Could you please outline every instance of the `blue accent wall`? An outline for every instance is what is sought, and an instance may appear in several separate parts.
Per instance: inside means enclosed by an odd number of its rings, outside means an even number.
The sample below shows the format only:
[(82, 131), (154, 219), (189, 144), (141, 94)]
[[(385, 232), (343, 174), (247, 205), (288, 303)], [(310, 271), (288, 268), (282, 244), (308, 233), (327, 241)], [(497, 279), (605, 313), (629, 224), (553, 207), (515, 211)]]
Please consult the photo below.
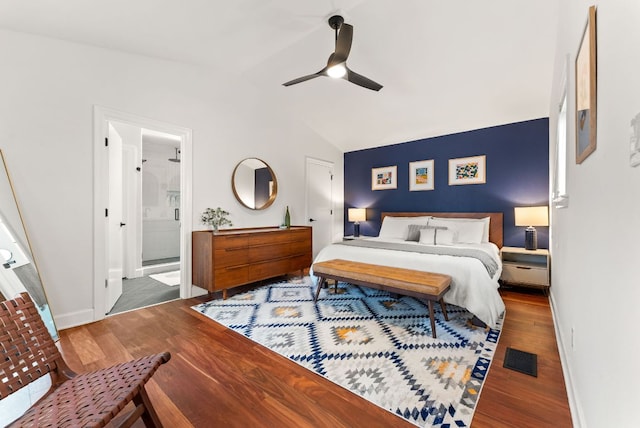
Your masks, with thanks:
[[(381, 225), (380, 215), (382, 211), (431, 211), (504, 212), (504, 246), (524, 247), (525, 227), (515, 227), (513, 208), (517, 206), (549, 205), (549, 118), (532, 120), (414, 141), (376, 148), (345, 153), (344, 158), (345, 236), (353, 233), (353, 224), (347, 221), (347, 210), (352, 207), (367, 208), (367, 222), (361, 222), (360, 231), (362, 235), (377, 236)], [(449, 186), (448, 181), (448, 159), (486, 154), (486, 184)], [(434, 190), (409, 192), (409, 162), (434, 159)], [(397, 189), (372, 191), (371, 186), (371, 168), (397, 165)], [(548, 227), (538, 227), (538, 248), (548, 248)]]

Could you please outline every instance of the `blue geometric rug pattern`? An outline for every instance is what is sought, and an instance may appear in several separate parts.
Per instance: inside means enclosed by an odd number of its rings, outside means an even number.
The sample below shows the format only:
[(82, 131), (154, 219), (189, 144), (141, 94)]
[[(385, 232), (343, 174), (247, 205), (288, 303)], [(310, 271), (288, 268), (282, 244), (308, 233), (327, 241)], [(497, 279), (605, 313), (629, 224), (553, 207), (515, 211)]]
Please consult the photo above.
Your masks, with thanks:
[(342, 283), (338, 286), (347, 290), (341, 294), (332, 294), (323, 288), (316, 304), (313, 300), (315, 287), (308, 276), (294, 281), (267, 285), (221, 300), (215, 300), (194, 306), (195, 310), (262, 345), (323, 376), (333, 382), (421, 427), (470, 427), (477, 401), (496, 349), (504, 316), (500, 320), (496, 329), (471, 328), (466, 322), (473, 317), (467, 310), (447, 304), (448, 322), (437, 305), (435, 314), (437, 338), (432, 337), (427, 303), (405, 296), (395, 299), (386, 292)]

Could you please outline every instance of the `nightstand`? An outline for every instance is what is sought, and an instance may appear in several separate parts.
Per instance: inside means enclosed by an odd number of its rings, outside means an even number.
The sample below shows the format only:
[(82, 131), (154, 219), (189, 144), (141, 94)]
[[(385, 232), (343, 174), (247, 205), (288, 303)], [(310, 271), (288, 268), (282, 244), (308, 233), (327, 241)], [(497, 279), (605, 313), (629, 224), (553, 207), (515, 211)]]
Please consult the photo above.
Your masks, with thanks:
[(503, 247), (501, 250), (501, 256), (503, 264), (503, 268), (501, 276), (501, 281), (519, 285), (538, 288), (542, 288), (546, 295), (550, 286), (550, 260), (549, 251), (545, 249), (529, 250), (517, 247)]

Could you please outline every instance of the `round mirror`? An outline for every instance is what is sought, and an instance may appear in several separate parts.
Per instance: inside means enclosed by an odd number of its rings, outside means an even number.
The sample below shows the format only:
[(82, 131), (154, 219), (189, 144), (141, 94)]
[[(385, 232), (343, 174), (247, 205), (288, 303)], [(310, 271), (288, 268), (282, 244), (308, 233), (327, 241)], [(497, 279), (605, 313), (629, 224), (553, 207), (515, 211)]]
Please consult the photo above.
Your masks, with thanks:
[(277, 180), (273, 171), (267, 163), (257, 158), (247, 158), (238, 163), (233, 171), (232, 180), (232, 186), (233, 192), (236, 198), (241, 204), (250, 209), (257, 210), (261, 210), (270, 206), (275, 200), (277, 193)]

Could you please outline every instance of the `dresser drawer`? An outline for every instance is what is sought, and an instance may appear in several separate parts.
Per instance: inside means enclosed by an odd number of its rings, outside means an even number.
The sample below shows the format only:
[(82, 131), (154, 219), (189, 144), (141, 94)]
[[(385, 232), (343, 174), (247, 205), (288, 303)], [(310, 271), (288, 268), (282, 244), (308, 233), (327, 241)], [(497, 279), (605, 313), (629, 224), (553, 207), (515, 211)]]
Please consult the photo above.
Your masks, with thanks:
[(249, 236), (242, 234), (244, 235), (215, 236), (214, 237), (214, 249), (217, 250), (229, 249), (246, 248), (249, 242)]
[(285, 230), (277, 231), (253, 235), (249, 237), (248, 246), (258, 246), (270, 244), (278, 244), (285, 243), (290, 241), (290, 234)]
[(308, 239), (303, 241), (295, 241), (290, 243), (290, 253), (291, 255), (295, 255), (311, 253), (311, 243)]
[(214, 278), (214, 290), (219, 290), (229, 288), (238, 285), (249, 283), (249, 265), (244, 265), (242, 266), (238, 266), (219, 269), (215, 269)]
[(283, 259), (272, 260), (265, 262), (251, 264), (249, 270), (249, 280), (254, 281), (282, 275), (290, 271), (290, 261), (287, 257)]
[(302, 269), (306, 269), (310, 267), (312, 263), (311, 259), (310, 254), (304, 254), (293, 257), (289, 259), (290, 261), (289, 272), (294, 271)]
[(526, 266), (516, 264), (504, 263), (501, 278), (505, 282), (547, 286), (549, 285), (548, 272), (546, 268), (542, 268)]
[(290, 256), (287, 244), (268, 244), (270, 245), (251, 246), (248, 250), (248, 257), (250, 263), (254, 263), (261, 262)]
[(290, 240), (293, 241), (304, 241), (309, 240), (311, 236), (311, 232), (310, 229), (297, 229), (295, 230), (290, 230)]
[(217, 269), (240, 265), (244, 265), (249, 263), (249, 256), (246, 247), (237, 247), (233, 248), (226, 248), (219, 249), (217, 247), (214, 251), (214, 268)]

